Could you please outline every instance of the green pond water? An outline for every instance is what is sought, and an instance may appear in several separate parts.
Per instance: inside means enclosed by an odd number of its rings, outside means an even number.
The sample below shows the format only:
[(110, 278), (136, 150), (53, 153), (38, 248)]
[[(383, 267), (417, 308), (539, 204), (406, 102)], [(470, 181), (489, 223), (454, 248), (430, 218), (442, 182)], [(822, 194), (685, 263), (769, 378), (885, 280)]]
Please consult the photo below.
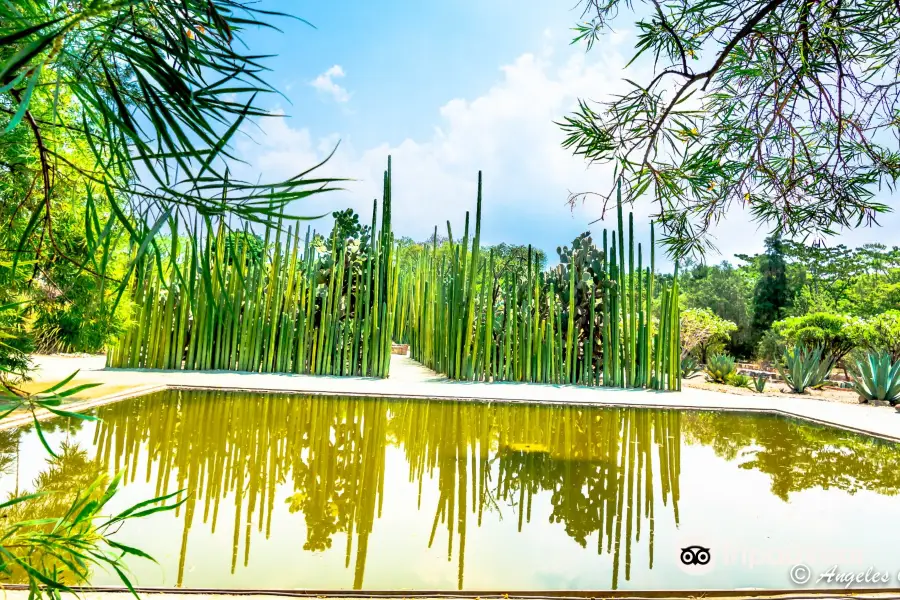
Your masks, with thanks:
[[(900, 452), (895, 444), (773, 416), (729, 413), (523, 405), (186, 391), (167, 391), (100, 408), (97, 422), (49, 422), (49, 443), (63, 448), (60, 459), (51, 463), (32, 429), (0, 432), (0, 493), (82, 489), (102, 473), (125, 472), (125, 485), (110, 510), (183, 488), (189, 500), (178, 510), (127, 523), (115, 539), (150, 553), (160, 564), (136, 559), (129, 562), (136, 585), (223, 588), (546, 590), (555, 589), (683, 589), (841, 587), (816, 578), (835, 564), (841, 573), (876, 569), (890, 574), (889, 586), (898, 587), (900, 528)], [(682, 564), (682, 547), (708, 547), (712, 558), (707, 565)], [(788, 576), (797, 562), (807, 565), (814, 577), (801, 587)], [(115, 574), (96, 572), (92, 584), (118, 585)]]

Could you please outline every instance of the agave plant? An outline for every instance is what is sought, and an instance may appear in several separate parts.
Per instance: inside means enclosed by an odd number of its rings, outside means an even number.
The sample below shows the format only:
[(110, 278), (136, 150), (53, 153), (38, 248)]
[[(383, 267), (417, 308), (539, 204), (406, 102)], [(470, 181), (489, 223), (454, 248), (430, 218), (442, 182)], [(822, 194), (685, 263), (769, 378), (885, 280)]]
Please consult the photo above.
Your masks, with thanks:
[(887, 353), (869, 353), (864, 360), (857, 361), (856, 366), (859, 374), (854, 381), (854, 388), (866, 401), (875, 400), (887, 401), (894, 406), (900, 399), (900, 360), (892, 363), (891, 356)]
[(755, 391), (759, 393), (764, 393), (768, 379), (763, 374), (754, 378), (753, 379), (753, 383)]
[(701, 371), (702, 369), (697, 359), (689, 355), (681, 358), (681, 369), (683, 378), (688, 378)]
[(706, 372), (710, 381), (724, 384), (728, 383), (730, 379), (736, 371), (735, 359), (727, 354), (714, 354), (709, 357), (707, 361)]
[(778, 372), (788, 385), (792, 391), (803, 394), (807, 389), (819, 387), (824, 383), (834, 365), (834, 359), (827, 355), (823, 357), (822, 347), (807, 349), (800, 345), (798, 345), (791, 349), (785, 349), (783, 358), (784, 366), (780, 365), (776, 367)]

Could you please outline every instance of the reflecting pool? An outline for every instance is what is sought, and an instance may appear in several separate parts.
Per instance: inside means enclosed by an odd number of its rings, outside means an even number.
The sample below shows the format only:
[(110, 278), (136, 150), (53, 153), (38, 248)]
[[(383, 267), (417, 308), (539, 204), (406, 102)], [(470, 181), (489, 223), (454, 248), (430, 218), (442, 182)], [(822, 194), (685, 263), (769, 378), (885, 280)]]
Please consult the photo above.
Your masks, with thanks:
[[(47, 424), (49, 442), (60, 449), (60, 459), (50, 460), (32, 429), (0, 432), (0, 494), (83, 489), (101, 473), (123, 472), (125, 484), (110, 510), (183, 488), (188, 500), (178, 510), (127, 523), (115, 539), (150, 553), (160, 564), (136, 559), (129, 562), (137, 585), (224, 588), (547, 590), (554, 589), (693, 589), (843, 587), (816, 579), (833, 565), (844, 571), (879, 569), (890, 573), (898, 588), (900, 457), (896, 444), (769, 415), (680, 411), (190, 391), (167, 391), (100, 408), (98, 422), (58, 421)], [(812, 581), (800, 586), (790, 580), (791, 566), (801, 563), (811, 569)], [(114, 573), (95, 572), (92, 584), (119, 585)], [(696, 550), (685, 559), (683, 548), (709, 548), (710, 561), (701, 565)], [(46, 513), (63, 510), (63, 501), (41, 504)]]

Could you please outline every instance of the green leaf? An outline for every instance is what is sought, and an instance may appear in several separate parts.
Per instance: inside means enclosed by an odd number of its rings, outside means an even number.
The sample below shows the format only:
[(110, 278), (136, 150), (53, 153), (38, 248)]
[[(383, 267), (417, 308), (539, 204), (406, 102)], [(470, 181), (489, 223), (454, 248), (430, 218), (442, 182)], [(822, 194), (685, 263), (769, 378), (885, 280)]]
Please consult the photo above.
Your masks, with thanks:
[(38, 420), (36, 416), (32, 414), (33, 421), (35, 428), (35, 430), (41, 443), (48, 453), (55, 458), (58, 458), (58, 456), (52, 449), (49, 445), (43, 433), (42, 429)]
[(75, 371), (61, 381), (46, 389), (41, 392), (41, 394), (50, 394), (63, 387), (68, 384), (71, 380), (75, 378), (80, 371), (80, 369)]
[(15, 128), (24, 116), (28, 109), (33, 91), (37, 82), (40, 78), (41, 69), (42, 65), (38, 65), (34, 70), (33, 74), (30, 78), (24, 94), (21, 99), (19, 106), (2, 135), (6, 135)]

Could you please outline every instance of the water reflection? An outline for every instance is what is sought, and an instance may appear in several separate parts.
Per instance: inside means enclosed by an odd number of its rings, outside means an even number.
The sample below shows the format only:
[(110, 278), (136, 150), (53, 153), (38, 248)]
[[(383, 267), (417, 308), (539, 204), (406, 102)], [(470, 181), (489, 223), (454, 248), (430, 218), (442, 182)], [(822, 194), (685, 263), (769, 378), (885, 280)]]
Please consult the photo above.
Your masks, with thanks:
[[(630, 578), (633, 545), (646, 536), (649, 567), (653, 560), (654, 513), (658, 501), (671, 505), (677, 523), (680, 432), (680, 413), (622, 409), (596, 410), (549, 406), (493, 405), (331, 397), (315, 398), (208, 392), (168, 392), (102, 409), (95, 437), (99, 462), (114, 470), (124, 470), (126, 480), (154, 478), (157, 495), (184, 488), (193, 492), (186, 504), (177, 582), (181, 586), (190, 531), (198, 517), (214, 531), (226, 516), (233, 533), (232, 574), (239, 561), (249, 562), (252, 528), (270, 536), (278, 482), (290, 481), (294, 491), (287, 501), (291, 512), (302, 512), (307, 528), (304, 551), (328, 550), (336, 532), (346, 532), (345, 565), (354, 569), (353, 588), (363, 585), (370, 533), (385, 501), (385, 452), (388, 445), (403, 448), (411, 480), (419, 485), (418, 509), (434, 511), (428, 547), (438, 543), (438, 529), (445, 531), (447, 559), (458, 562), (458, 589), (464, 586), (467, 529), (481, 524), (485, 511), (511, 510), (520, 531), (530, 523), (533, 497), (548, 491), (552, 507), (551, 522), (562, 524), (567, 534), (584, 548), (590, 535), (598, 532), (596, 552), (613, 554), (612, 587), (616, 587), (621, 573)], [(436, 481), (440, 496), (436, 506), (422, 507), (422, 487), (426, 479)], [(138, 473), (138, 455), (149, 454), (144, 473)], [(233, 507), (221, 505), (233, 493)]]
[(771, 493), (787, 502), (790, 494), (814, 488), (841, 490), (851, 494), (864, 489), (886, 495), (896, 495), (900, 490), (900, 455), (896, 444), (839, 430), (788, 419), (768, 417), (751, 417), (735, 418), (733, 414), (718, 412), (684, 412), (682, 420), (686, 443), (711, 446), (719, 457), (739, 462), (742, 469), (759, 471), (771, 476)]
[[(734, 465), (769, 475), (770, 493), (785, 503), (797, 492), (816, 488), (895, 495), (900, 489), (900, 457), (896, 446), (844, 432), (773, 417), (704, 412), (472, 403), (231, 393), (169, 391), (100, 408), (100, 422), (69, 428), (57, 421), (57, 441), (66, 440), (66, 464), (43, 463), (31, 487), (35, 489), (75, 489), (101, 471), (124, 471), (126, 490), (135, 486), (133, 501), (186, 488), (190, 495), (173, 520), (178, 530), (159, 528), (134, 543), (158, 540), (164, 550), (177, 549), (175, 585), (185, 585), (192, 540), (196, 547), (191, 563), (209, 561), (208, 573), (190, 575), (188, 585), (228, 587), (229, 582), (208, 554), (227, 538), (232, 576), (249, 565), (252, 546), (271, 562), (273, 552), (260, 549), (280, 534), (274, 563), (263, 565), (263, 571), (298, 568), (297, 556), (339, 555), (353, 588), (374, 587), (407, 587), (406, 577), (422, 568), (394, 556), (437, 551), (454, 566), (456, 588), (465, 588), (467, 557), (478, 568), (476, 587), (511, 587), (510, 572), (485, 573), (483, 547), (508, 548), (528, 539), (541, 544), (552, 536), (547, 527), (564, 532), (569, 542), (558, 555), (547, 555), (548, 573), (586, 553), (604, 558), (599, 574), (609, 583), (589, 583), (619, 589), (637, 567), (646, 583), (659, 553), (666, 588), (672, 589), (672, 553), (656, 539), (661, 530), (666, 545), (679, 524), (683, 449), (709, 447), (717, 458), (715, 465), (693, 451), (686, 462), (696, 483), (699, 469), (715, 469), (701, 478), (729, 477)], [(0, 479), (6, 491), (19, 490), (23, 440), (34, 433), (22, 430), (0, 436)], [(302, 586), (349, 587), (350, 581), (304, 561)], [(688, 528), (720, 509), (719, 495), (695, 493), (683, 509), (694, 517)], [(407, 502), (410, 512), (403, 521), (391, 520), (394, 540), (372, 534), (386, 510)], [(366, 577), (366, 564), (389, 553), (396, 579), (385, 579), (377, 570)], [(736, 520), (768, 494), (751, 486), (746, 506), (734, 506)], [(287, 514), (304, 521), (303, 539), (289, 537), (300, 530)], [(543, 566), (518, 561), (514, 568), (538, 571)], [(544, 586), (572, 587), (572, 578)], [(53, 506), (39, 507), (52, 517)]]

